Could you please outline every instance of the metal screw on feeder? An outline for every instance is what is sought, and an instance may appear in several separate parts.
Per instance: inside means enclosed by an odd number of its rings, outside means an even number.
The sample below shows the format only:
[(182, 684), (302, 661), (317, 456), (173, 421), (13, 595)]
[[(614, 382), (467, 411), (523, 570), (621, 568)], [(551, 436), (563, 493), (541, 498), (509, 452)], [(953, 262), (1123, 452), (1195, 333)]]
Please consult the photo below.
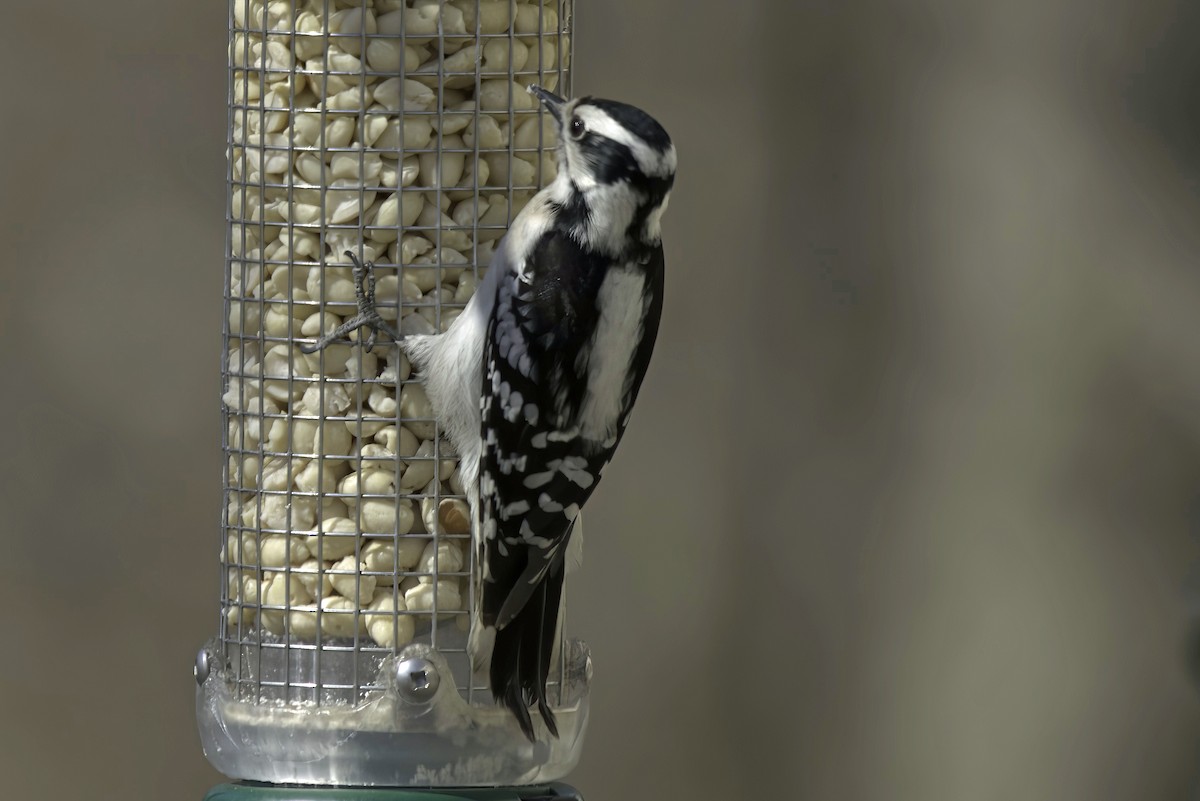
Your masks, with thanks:
[(196, 662), (193, 669), (193, 675), (198, 684), (203, 684), (207, 679), (210, 673), (210, 661), (207, 648), (202, 647), (197, 654)]
[(440, 678), (436, 668), (430, 661), (418, 657), (405, 659), (397, 663), (396, 674), (397, 689), (402, 698), (410, 702), (420, 704), (428, 703), (435, 695), (440, 684)]
[[(572, 0), (229, 0), (227, 249), (223, 364), (224, 482), (219, 634), (196, 655), (197, 715), (204, 752), (218, 771), (262, 785), (217, 787), (211, 799), (339, 798), (337, 787), (512, 787), (494, 798), (575, 798), (559, 780), (577, 763), (587, 720), (591, 664), (586, 645), (564, 637), (557, 642), (550, 689), (560, 737), (540, 728), (531, 745), (473, 668), (466, 641), (475, 591), (467, 493), (412, 367), (386, 335), (372, 343), (348, 325), (367, 305), (402, 335), (442, 332), (465, 307), (514, 215), (554, 176), (554, 127), (525, 89), (532, 83), (570, 94)], [(379, 790), (379, 801), (412, 797), (400, 790)]]

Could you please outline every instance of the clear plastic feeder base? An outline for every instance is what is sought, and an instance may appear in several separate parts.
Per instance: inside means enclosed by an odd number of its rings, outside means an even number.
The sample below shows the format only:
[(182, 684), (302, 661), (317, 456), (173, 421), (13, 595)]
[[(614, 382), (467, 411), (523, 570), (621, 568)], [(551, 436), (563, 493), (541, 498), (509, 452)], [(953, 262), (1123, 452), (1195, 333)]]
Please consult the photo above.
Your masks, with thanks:
[(493, 704), (489, 694), (477, 691), (470, 704), (459, 691), (455, 676), (441, 654), (426, 644), (414, 644), (378, 662), (372, 688), (358, 704), (268, 701), (258, 698), (239, 699), (233, 667), (219, 662), (220, 647), (216, 641), (205, 646), (198, 663), (197, 717), (204, 754), (218, 771), (233, 778), (275, 784), (339, 785), (365, 787), (467, 787), (546, 784), (562, 778), (577, 764), (587, 723), (591, 661), (587, 646), (575, 639), (566, 642), (561, 701), (554, 708), (560, 737), (551, 736), (535, 712), (536, 740), (532, 743), (522, 734), (509, 710)]
[(518, 787), (433, 789), (394, 788), (390, 789), (291, 787), (282, 787), (239, 784), (228, 784), (215, 787), (206, 795), (205, 801), (582, 801), (582, 796), (572, 787), (558, 782), (545, 785)]

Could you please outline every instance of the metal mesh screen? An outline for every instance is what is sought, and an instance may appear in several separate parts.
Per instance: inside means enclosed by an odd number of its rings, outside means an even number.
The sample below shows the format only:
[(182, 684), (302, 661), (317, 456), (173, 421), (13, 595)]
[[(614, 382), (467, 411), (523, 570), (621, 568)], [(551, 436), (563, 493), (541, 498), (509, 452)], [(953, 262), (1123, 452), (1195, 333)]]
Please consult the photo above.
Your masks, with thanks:
[(468, 701), (487, 691), (472, 681), (465, 646), (472, 589), (469, 515), (454, 456), (442, 442), (422, 387), (396, 346), (382, 337), (373, 349), (347, 341), (308, 354), (301, 349), (357, 312), (351, 257), (374, 264), (377, 307), (403, 334), (443, 332), (469, 300), (511, 218), (554, 174), (552, 123), (525, 89), (532, 82), (569, 94), (571, 0), (365, 0), (231, 0), (229, 23), (228, 228), (223, 374), (224, 488), (220, 645), (238, 701), (257, 703), (355, 703), (373, 690), (380, 661), (413, 640), (427, 642), (444, 654)]

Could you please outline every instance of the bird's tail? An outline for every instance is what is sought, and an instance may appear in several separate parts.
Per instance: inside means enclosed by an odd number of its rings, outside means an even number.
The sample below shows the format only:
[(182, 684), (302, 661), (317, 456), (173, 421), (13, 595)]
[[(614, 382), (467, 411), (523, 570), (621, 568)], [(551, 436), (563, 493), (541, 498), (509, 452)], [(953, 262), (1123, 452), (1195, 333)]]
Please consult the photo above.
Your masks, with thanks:
[(557, 630), (557, 622), (563, 584), (563, 565), (561, 561), (550, 569), (524, 606), (507, 625), (494, 631), (494, 643), (491, 656), (490, 679), (493, 697), (513, 712), (522, 730), (531, 742), (535, 739), (530, 707), (536, 705), (549, 731), (557, 738), (558, 734), (556, 722), (546, 697), (546, 689)]

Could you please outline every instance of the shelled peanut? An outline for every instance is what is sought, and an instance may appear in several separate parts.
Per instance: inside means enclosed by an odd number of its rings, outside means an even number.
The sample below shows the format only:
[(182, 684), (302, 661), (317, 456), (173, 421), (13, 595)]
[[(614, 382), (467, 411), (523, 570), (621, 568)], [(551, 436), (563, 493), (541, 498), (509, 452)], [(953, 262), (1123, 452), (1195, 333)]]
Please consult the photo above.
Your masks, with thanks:
[(431, 407), (407, 360), (386, 338), (372, 351), (341, 341), (310, 355), (300, 349), (356, 313), (356, 293), (348, 251), (375, 264), (377, 306), (403, 335), (444, 332), (470, 298), (507, 223), (554, 174), (554, 127), (525, 89), (532, 82), (554, 89), (570, 48), (553, 0), (234, 0), (234, 33), (231, 39), (230, 257), (226, 405), (229, 503), (223, 561), (231, 574), (225, 608), (229, 627), (252, 627), (303, 640), (361, 636), (389, 648), (408, 642), (431, 617), (466, 613), (469, 515), (454, 456), (437, 445)]

